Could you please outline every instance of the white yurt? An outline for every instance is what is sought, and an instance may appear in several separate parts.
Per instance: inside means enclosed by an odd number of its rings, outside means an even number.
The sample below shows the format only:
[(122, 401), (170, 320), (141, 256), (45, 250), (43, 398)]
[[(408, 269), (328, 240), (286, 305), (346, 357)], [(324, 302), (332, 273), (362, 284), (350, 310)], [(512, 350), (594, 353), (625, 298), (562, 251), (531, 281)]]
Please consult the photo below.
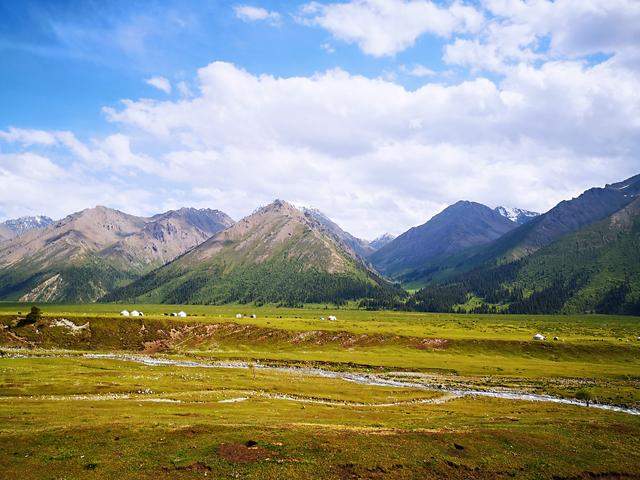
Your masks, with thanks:
[(125, 316), (126, 317), (130, 316), (130, 314), (128, 310), (122, 310), (120, 313), (121, 316)]
[(235, 315), (236, 319), (237, 317), (238, 319), (243, 317), (243, 315), (239, 313)]
[(332, 315), (330, 315), (329, 317), (328, 315), (328, 320), (331, 321), (336, 321), (337, 319), (337, 317)]
[(177, 313), (177, 316), (180, 317), (184, 318), (188, 316), (187, 315), (186, 312), (182, 311), (181, 311)]
[(545, 336), (540, 333), (536, 333), (533, 337), (534, 340), (540, 341), (544, 341), (546, 338)]
[(130, 316), (135, 317), (141, 316), (141, 312), (137, 311), (138, 310), (134, 310), (130, 312)]

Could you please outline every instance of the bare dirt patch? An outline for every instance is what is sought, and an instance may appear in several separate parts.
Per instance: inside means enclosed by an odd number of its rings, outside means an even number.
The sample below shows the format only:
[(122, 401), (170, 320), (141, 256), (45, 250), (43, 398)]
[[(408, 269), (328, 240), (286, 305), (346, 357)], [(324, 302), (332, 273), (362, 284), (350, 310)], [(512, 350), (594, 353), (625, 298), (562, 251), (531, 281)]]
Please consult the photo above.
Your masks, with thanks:
[(275, 453), (265, 448), (260, 446), (254, 441), (249, 441), (244, 444), (232, 444), (228, 443), (222, 444), (218, 447), (218, 455), (229, 462), (238, 463), (251, 463), (272, 458), (275, 454)]
[(167, 472), (173, 470), (181, 471), (200, 472), (209, 472), (212, 470), (209, 466), (202, 462), (198, 461), (186, 465), (174, 466), (173, 468), (165, 467), (162, 469)]
[[(38, 346), (90, 349), (104, 348), (141, 351), (150, 354), (194, 348), (215, 346), (228, 343), (265, 344), (272, 346), (294, 345), (311, 347), (336, 346), (347, 349), (395, 345), (424, 350), (437, 350), (449, 348), (450, 343), (447, 339), (415, 337), (386, 334), (373, 334), (323, 330), (295, 331), (226, 322), (209, 324), (188, 324), (168, 320), (120, 318), (113, 319), (90, 317), (84, 325), (78, 325), (66, 319), (55, 319), (46, 325), (60, 328), (35, 329), (29, 326), (13, 330), (12, 326), (16, 320), (15, 316), (0, 317), (0, 345), (19, 346), (26, 344)], [(59, 330), (74, 334), (61, 336)]]
[(435, 349), (443, 349), (448, 347), (448, 340), (436, 338), (405, 337), (396, 335), (370, 334), (359, 334), (342, 331), (315, 330), (299, 332), (230, 323), (202, 325), (185, 325), (172, 328), (170, 332), (157, 330), (160, 338), (144, 346), (150, 350), (158, 349), (162, 351), (176, 346), (194, 346), (206, 341), (212, 342), (239, 341), (254, 343), (276, 343), (312, 346), (338, 345), (344, 348), (363, 347), (370, 347), (394, 344), (404, 345), (422, 350)]

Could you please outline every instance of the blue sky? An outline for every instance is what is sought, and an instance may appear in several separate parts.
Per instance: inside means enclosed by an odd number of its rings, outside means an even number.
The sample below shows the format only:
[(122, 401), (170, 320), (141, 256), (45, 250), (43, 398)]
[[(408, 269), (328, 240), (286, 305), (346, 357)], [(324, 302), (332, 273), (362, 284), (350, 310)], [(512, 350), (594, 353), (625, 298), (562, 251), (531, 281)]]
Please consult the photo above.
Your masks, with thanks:
[[(70, 129), (84, 135), (108, 128), (100, 114), (102, 106), (115, 104), (122, 98), (156, 97), (159, 92), (144, 82), (144, 78), (159, 75), (174, 81), (191, 79), (196, 69), (214, 60), (232, 62), (255, 74), (267, 73), (279, 76), (305, 76), (336, 67), (371, 77), (383, 76), (405, 65), (421, 64), (433, 70), (448, 70), (440, 59), (444, 40), (431, 37), (420, 38), (414, 48), (391, 57), (377, 58), (361, 54), (355, 45), (338, 45), (325, 30), (300, 25), (292, 18), (306, 2), (284, 1), (260, 2), (260, 6), (270, 11), (282, 12), (281, 24), (275, 27), (266, 22), (247, 22), (238, 18), (233, 8), (241, 2), (215, 1), (78, 1), (9, 1), (0, 1), (0, 49), (5, 66), (0, 77), (0, 103), (5, 106), (0, 113), (0, 126), (51, 129)], [(400, 75), (396, 80), (410, 88), (416, 88), (421, 80), (409, 75)], [(330, 53), (322, 46), (332, 46)]]
[(543, 211), (587, 188), (631, 176), (640, 170), (640, 3), (634, 0), (389, 0), (289, 1), (17, 1), (0, 0), (0, 219), (38, 213), (59, 217), (100, 203), (142, 216), (181, 206), (220, 208), (237, 219), (277, 197), (320, 209), (356, 235), (372, 238), (386, 231), (397, 233), (423, 222), (450, 203), (464, 199)]

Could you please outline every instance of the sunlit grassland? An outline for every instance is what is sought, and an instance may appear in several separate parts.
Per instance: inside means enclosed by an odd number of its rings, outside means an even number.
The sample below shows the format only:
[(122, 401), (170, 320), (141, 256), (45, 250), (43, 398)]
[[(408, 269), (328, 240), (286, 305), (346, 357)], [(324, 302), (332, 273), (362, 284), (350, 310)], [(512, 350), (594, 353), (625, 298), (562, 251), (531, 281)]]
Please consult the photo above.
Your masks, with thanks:
[[(640, 317), (605, 315), (498, 315), (427, 313), (387, 311), (369, 311), (350, 308), (339, 308), (329, 305), (311, 305), (304, 308), (285, 308), (270, 306), (236, 305), (187, 305), (111, 304), (82, 304), (76, 305), (42, 304), (44, 315), (74, 317), (93, 316), (118, 317), (120, 310), (142, 310), (146, 317), (159, 318), (168, 313), (184, 310), (191, 316), (186, 321), (221, 322), (225, 321), (298, 331), (320, 329), (324, 330), (374, 334), (374, 333), (413, 336), (425, 336), (454, 339), (530, 340), (534, 333), (541, 332), (549, 337), (558, 336), (565, 342), (589, 340), (600, 341), (636, 341), (640, 333)], [(26, 313), (32, 304), (0, 302), (0, 315)], [(334, 322), (319, 319), (331, 315), (337, 316), (338, 320)], [(248, 316), (240, 319), (235, 318), (237, 313)], [(254, 313), (258, 318), (247, 318)]]
[[(364, 402), (400, 401), (439, 395), (410, 389), (364, 386), (337, 380), (261, 371), (142, 366), (115, 360), (77, 358), (0, 358), (0, 469), (6, 478), (191, 478), (244, 478), (268, 479), (285, 478), (545, 478), (622, 473), (623, 478), (640, 474), (640, 417), (556, 404), (475, 398), (454, 399), (442, 404), (407, 404), (391, 407), (307, 404), (264, 397), (260, 393), (293, 394), (299, 397)], [(128, 398), (104, 399), (109, 394), (130, 394)], [(248, 400), (236, 403), (219, 403), (238, 396)], [(252, 451), (243, 445), (250, 440), (258, 443)], [(178, 400), (182, 403), (158, 403), (162, 399)], [(240, 458), (247, 451), (256, 458)]]
[[(396, 387), (366, 386), (341, 380), (263, 369), (217, 369), (157, 366), (82, 356), (86, 353), (122, 352), (207, 361), (230, 359), (262, 364), (308, 366), (363, 372), (418, 371), (439, 383), (477, 388), (501, 388), (573, 398), (578, 390), (587, 388), (599, 402), (640, 407), (640, 318), (605, 316), (533, 316), (426, 314), (406, 312), (376, 312), (320, 305), (299, 309), (241, 305), (213, 306), (124, 305), (41, 305), (45, 319), (37, 325), (13, 327), (19, 311), (26, 314), (31, 305), (1, 303), (0, 310), (0, 478), (204, 478), (370, 478), (638, 478), (640, 474), (640, 417), (575, 406), (473, 397), (449, 399), (440, 404), (415, 402), (443, 398), (447, 392)], [(89, 328), (75, 333), (51, 322), (64, 317)], [(117, 315), (122, 309), (145, 311), (145, 317), (127, 318)], [(190, 315), (184, 319), (162, 315), (182, 310)], [(540, 331), (549, 341), (535, 342), (531, 336)], [(249, 439), (258, 443), (256, 447), (243, 446)], [(258, 317), (236, 319), (236, 313)], [(338, 321), (319, 320), (335, 314)], [(148, 350), (160, 341), (161, 350)], [(8, 358), (25, 353), (30, 358)]]

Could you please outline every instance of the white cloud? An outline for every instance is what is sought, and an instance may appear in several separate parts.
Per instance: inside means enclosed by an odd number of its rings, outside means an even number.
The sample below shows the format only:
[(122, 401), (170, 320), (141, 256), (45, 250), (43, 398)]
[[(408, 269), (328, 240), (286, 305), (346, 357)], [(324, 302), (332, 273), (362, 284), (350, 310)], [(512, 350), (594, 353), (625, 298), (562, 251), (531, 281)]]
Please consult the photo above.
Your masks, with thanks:
[(508, 69), (521, 63), (530, 63), (543, 60), (573, 59), (595, 54), (616, 54), (631, 57), (637, 56), (640, 49), (640, 2), (633, 0), (543, 0), (526, 2), (522, 0), (485, 0), (484, 5), (487, 10), (488, 23), (482, 33), (473, 39), (458, 39), (446, 46), (445, 58), (447, 62), (473, 68), (504, 73)]
[(0, 139), (10, 143), (19, 143), (26, 146), (37, 145), (48, 145), (50, 146), (56, 144), (58, 141), (56, 134), (51, 132), (31, 129), (23, 129), (11, 127), (5, 131), (0, 131)]
[(640, 99), (635, 91), (639, 75), (608, 62), (592, 67), (579, 62), (564, 61), (515, 69), (499, 84), (482, 77), (451, 86), (429, 83), (412, 92), (393, 82), (353, 75), (338, 69), (307, 77), (256, 76), (227, 63), (215, 62), (198, 71), (198, 92), (190, 101), (127, 101), (120, 110), (106, 110), (109, 119), (139, 138), (147, 136), (165, 152), (158, 175), (202, 192), (214, 189), (243, 200), (244, 209), (229, 205), (230, 213), (239, 217), (256, 205), (278, 197), (321, 208), (357, 234), (368, 236), (387, 230), (398, 233), (406, 227), (420, 223), (444, 205), (465, 198), (493, 204), (508, 203), (541, 211), (586, 187), (614, 180), (638, 170), (640, 145)]
[[(443, 4), (424, 1), (356, 0), (345, 3), (306, 4), (303, 21), (326, 28), (337, 38), (359, 45), (366, 52), (378, 56), (391, 54), (409, 46), (423, 33), (448, 38), (443, 60), (469, 68), (471, 73), (460, 83), (440, 84), (430, 79), (433, 72), (419, 63), (396, 67), (400, 73), (422, 77), (425, 83), (417, 90), (407, 90), (390, 75), (385, 78), (369, 78), (336, 68), (306, 76), (254, 75), (230, 63), (214, 62), (198, 70), (196, 77), (176, 84), (180, 99), (129, 99), (103, 110), (114, 133), (82, 142), (71, 132), (10, 128), (1, 132), (0, 185), (0, 209), (0, 213), (39, 208), (53, 216), (102, 202), (136, 213), (150, 213), (183, 205), (219, 207), (237, 219), (277, 197), (320, 208), (352, 233), (371, 238), (385, 231), (397, 233), (424, 221), (446, 205), (461, 199), (516, 206), (542, 211), (588, 187), (622, 179), (640, 171), (640, 50), (637, 40), (636, 4), (623, 0), (563, 0), (549, 1), (487, 0), (478, 4), (477, 11), (458, 2)], [(584, 55), (607, 53), (599, 63)], [(484, 77), (482, 71), (500, 72), (498, 76)], [(26, 192), (18, 196), (6, 193), (12, 189)]]
[(61, 218), (73, 212), (100, 204), (108, 205), (134, 213), (140, 213), (146, 210), (159, 208), (155, 200), (151, 201), (151, 192), (138, 188), (135, 184), (119, 181), (110, 175), (106, 178), (96, 178), (86, 174), (82, 169), (61, 165), (56, 161), (46, 156), (28, 152), (13, 154), (0, 154), (0, 215), (5, 218), (13, 218), (29, 214), (46, 214), (54, 218)]
[(476, 32), (482, 25), (484, 20), (482, 14), (473, 7), (456, 2), (446, 6), (441, 6), (431, 0), (353, 0), (347, 3), (336, 3), (324, 4), (313, 2), (303, 6), (300, 17), (301, 21), (310, 25), (317, 25), (327, 30), (337, 39), (356, 44), (366, 53), (377, 57), (395, 54), (413, 45), (418, 38), (427, 33), (446, 38), (456, 32)]
[(146, 80), (146, 83), (163, 92), (167, 94), (171, 94), (172, 88), (170, 81), (164, 77), (160, 76), (155, 76), (157, 77), (152, 77)]
[(188, 83), (184, 81), (180, 81), (177, 85), (177, 89), (181, 96), (186, 97), (191, 97), (193, 94), (190, 87)]
[(640, 3), (636, 0), (484, 0), (476, 4), (460, 2), (440, 3), (430, 0), (352, 0), (339, 3), (326, 3), (312, 2), (304, 5), (298, 18), (302, 23), (326, 29), (337, 39), (358, 45), (364, 53), (378, 57), (395, 54), (413, 46), (418, 38), (426, 34), (452, 40), (446, 45), (444, 59), (449, 63), (476, 69), (503, 73), (508, 68), (519, 63), (564, 58), (576, 58), (596, 54), (619, 54), (629, 58), (639, 58), (640, 42)]
[(280, 24), (281, 16), (278, 12), (269, 11), (264, 8), (246, 5), (235, 5), (234, 9), (236, 17), (246, 22), (266, 21), (274, 25)]
[(335, 49), (334, 46), (327, 42), (321, 44), (321, 48), (328, 53), (335, 53)]
[(425, 65), (416, 64), (412, 66), (401, 65), (400, 71), (408, 75), (424, 78), (425, 77), (431, 77), (437, 75), (437, 72), (424, 66)]

